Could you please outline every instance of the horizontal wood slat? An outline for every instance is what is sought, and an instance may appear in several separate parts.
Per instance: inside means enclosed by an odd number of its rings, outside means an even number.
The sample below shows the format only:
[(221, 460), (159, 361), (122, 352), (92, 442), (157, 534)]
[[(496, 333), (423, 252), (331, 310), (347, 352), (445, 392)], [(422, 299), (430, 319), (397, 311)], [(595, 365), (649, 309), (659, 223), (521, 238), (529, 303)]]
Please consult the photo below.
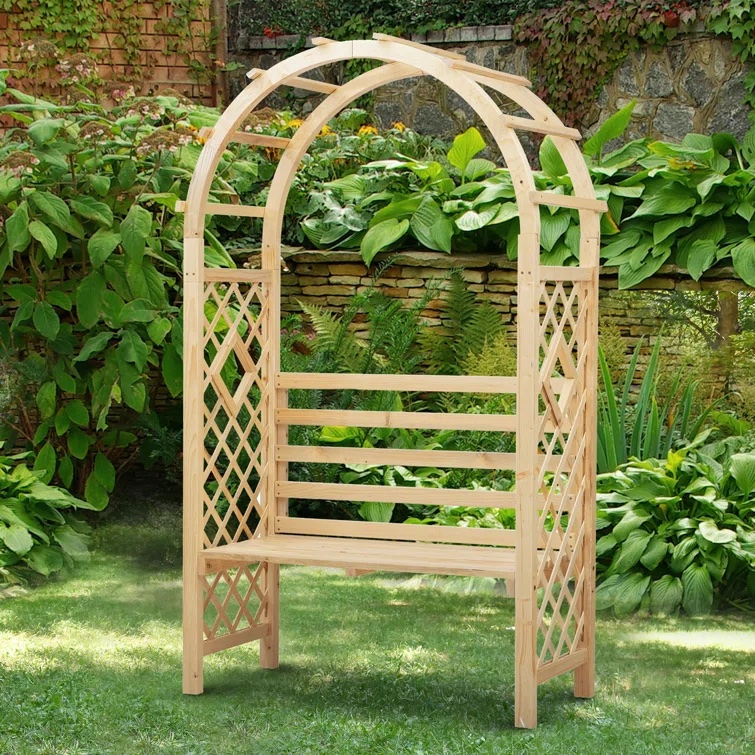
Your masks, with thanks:
[(252, 146), (267, 147), (281, 149), (285, 149), (290, 142), (290, 138), (280, 137), (250, 132), (237, 131), (231, 136), (231, 141), (237, 143), (241, 143)]
[(597, 268), (589, 267), (549, 266), (539, 266), (539, 277), (541, 282), (557, 281), (559, 282), (563, 281), (574, 282), (590, 281), (596, 273)]
[(473, 576), (490, 576), (500, 578), (513, 578), (515, 554), (513, 549), (482, 546), (408, 542), (385, 542), (378, 540), (276, 534), (264, 536), (243, 542), (221, 546), (204, 551), (203, 556), (216, 561), (245, 559), (250, 563), (265, 561), (272, 563), (291, 564), (402, 572)]
[(516, 504), (516, 495), (512, 492), (488, 491), (462, 489), (457, 490), (430, 488), (305, 482), (277, 482), (275, 488), (276, 496), (281, 498), (398, 503), (446, 506), (460, 506), (490, 508), (513, 508)]
[(331, 536), (388, 540), (427, 542), (440, 542), (479, 545), (492, 545), (512, 547), (516, 545), (517, 536), (515, 530), (397, 523), (358, 522), (292, 517), (276, 517), (276, 533), (307, 535)]
[(414, 392), (458, 392), (515, 394), (517, 389), (515, 377), (505, 376), (467, 376), (383, 374), (335, 373), (309, 373), (281, 372), (276, 375), (276, 387), (292, 389), (363, 390), (405, 391)]
[[(337, 446), (294, 446), (282, 445), (276, 447), (275, 457), (276, 461), (349, 464), (398, 464), (409, 467), (419, 467), (430, 466), (444, 468), (506, 470), (516, 470), (516, 453), (506, 453), (413, 449), (373, 448), (352, 448)], [(543, 457), (547, 471), (556, 472), (562, 456), (554, 454), (547, 458)], [(571, 466), (565, 463), (563, 471), (568, 472)]]
[(566, 138), (577, 141), (581, 139), (581, 133), (576, 129), (570, 128), (558, 123), (550, 123), (546, 121), (530, 119), (516, 116), (505, 115), (501, 118), (505, 125), (511, 128), (544, 135), (551, 135)]
[(568, 655), (564, 655), (539, 667), (537, 671), (537, 683), (540, 684), (554, 677), (572, 670), (583, 664), (587, 658), (587, 649), (578, 649)]
[(369, 427), (412, 429), (446, 429), (480, 431), (516, 432), (516, 415), (508, 415), (416, 412), (380, 411), (326, 410), (298, 409), (277, 409), (275, 415), (276, 423), (283, 425), (322, 426)]
[(204, 268), (203, 273), (203, 277), (205, 281), (229, 282), (270, 282), (272, 279), (272, 271), (268, 270), (237, 268), (239, 269), (215, 268)]
[(590, 210), (603, 213), (607, 211), (607, 205), (605, 201), (589, 198), (576, 196), (557, 194), (553, 192), (545, 191), (532, 191), (530, 194), (530, 200), (536, 204), (542, 205), (555, 206), (581, 210)]
[(403, 38), (380, 33), (373, 33), (372, 38), (378, 41), (382, 41), (398, 43), (408, 47), (433, 54), (433, 55), (453, 60), (465, 61), (466, 57), (461, 54), (439, 48), (432, 47)]
[(502, 71), (498, 71), (463, 60), (456, 60), (452, 61), (448, 61), (452, 68), (473, 75), (474, 78), (486, 78), (520, 86), (527, 88), (531, 88), (532, 84), (529, 79)]
[[(291, 76), (279, 84), (282, 86), (289, 86), (319, 93), (330, 94), (340, 89), (339, 85), (298, 76)], [(254, 68), (246, 73), (248, 79), (253, 80), (267, 71), (263, 69)]]
[(265, 637), (270, 633), (270, 624), (261, 624), (237, 631), (208, 640), (204, 640), (202, 647), (203, 655), (208, 655)]
[(260, 218), (264, 217), (265, 213), (265, 208), (261, 206), (251, 206), (238, 204), (206, 202), (204, 206), (204, 210), (206, 214)]

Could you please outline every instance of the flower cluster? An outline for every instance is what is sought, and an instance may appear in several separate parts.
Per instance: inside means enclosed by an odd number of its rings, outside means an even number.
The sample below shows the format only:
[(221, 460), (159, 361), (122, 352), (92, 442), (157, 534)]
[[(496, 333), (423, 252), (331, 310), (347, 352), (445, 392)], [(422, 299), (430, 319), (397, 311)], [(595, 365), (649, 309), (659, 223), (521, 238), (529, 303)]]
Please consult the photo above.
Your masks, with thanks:
[(133, 99), (136, 95), (136, 93), (133, 85), (124, 83), (116, 83), (109, 92), (108, 95), (114, 102), (119, 104), (128, 99)]
[(190, 128), (183, 126), (176, 126), (175, 128), (163, 127), (159, 128), (141, 140), (138, 145), (136, 151), (138, 156), (143, 157), (156, 152), (167, 152), (174, 153), (180, 148), (189, 144), (194, 140), (195, 136), (194, 132)]
[(359, 128), (358, 132), (357, 132), (359, 136), (370, 135), (376, 135), (379, 133), (377, 128), (371, 125), (364, 125)]
[(24, 41), (19, 48), (19, 56), (21, 60), (36, 62), (49, 61), (58, 57), (59, 52), (55, 45), (48, 40), (41, 38), (35, 38), (35, 39)]
[(80, 127), (79, 136), (82, 140), (95, 142), (99, 141), (104, 137), (110, 137), (112, 134), (111, 126), (107, 123), (102, 121), (92, 121)]
[(144, 97), (138, 97), (131, 103), (127, 113), (127, 117), (141, 116), (146, 120), (159, 120), (163, 118), (165, 114), (165, 108), (158, 102), (152, 98)]
[(61, 76), (61, 83), (65, 85), (82, 84), (91, 82), (99, 79), (97, 66), (94, 60), (84, 53), (80, 53), (74, 55), (69, 58), (61, 59), (56, 67)]
[(241, 130), (248, 132), (256, 131), (259, 128), (269, 126), (280, 120), (280, 114), (271, 108), (266, 107), (249, 114), (244, 120), (241, 125)]
[(23, 175), (32, 173), (33, 167), (40, 163), (39, 159), (29, 152), (20, 150), (11, 153), (4, 158), (0, 163), (0, 171), (8, 172), (17, 177), (21, 177)]

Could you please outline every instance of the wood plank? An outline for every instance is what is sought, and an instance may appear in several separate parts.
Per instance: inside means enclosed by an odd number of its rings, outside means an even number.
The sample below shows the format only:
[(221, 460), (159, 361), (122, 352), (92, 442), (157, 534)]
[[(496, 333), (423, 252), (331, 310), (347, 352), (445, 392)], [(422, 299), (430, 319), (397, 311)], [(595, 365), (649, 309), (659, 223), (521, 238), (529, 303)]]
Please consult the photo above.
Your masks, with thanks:
[(489, 491), (462, 489), (457, 490), (433, 488), (306, 482), (278, 482), (276, 486), (276, 496), (301, 499), (352, 501), (385, 502), (428, 505), (503, 508), (514, 508), (516, 499), (514, 492)]
[(539, 667), (536, 676), (538, 685), (554, 677), (573, 670), (584, 663), (587, 659), (587, 649), (581, 648), (568, 655), (564, 655)]
[(238, 268), (234, 269), (220, 268), (204, 268), (203, 273), (205, 281), (226, 282), (257, 282), (270, 283), (273, 273), (269, 270)]
[[(329, 94), (339, 90), (340, 86), (332, 83), (320, 81), (300, 76), (290, 76), (278, 83), (278, 86), (289, 86), (319, 93)], [(267, 71), (263, 69), (252, 68), (246, 75), (251, 81)]]
[(512, 394), (516, 394), (516, 378), (509, 376), (468, 376), (381, 374), (337, 373), (309, 373), (283, 372), (276, 375), (276, 387), (292, 389), (359, 390), (373, 390), (423, 392), (458, 392)]
[(403, 38), (380, 33), (373, 33), (372, 38), (379, 41), (394, 42), (415, 49), (429, 53), (435, 56), (446, 58), (452, 60), (467, 61), (464, 55), (440, 48), (435, 48)]
[[(296, 446), (278, 445), (275, 452), (275, 460), (320, 463), (355, 464), (400, 464), (407, 467), (426, 466), (435, 466), (441, 468), (515, 470), (516, 458), (515, 453), (503, 453), (415, 449), (355, 448), (327, 446)], [(556, 472), (563, 457), (555, 454), (544, 460), (547, 471)], [(570, 470), (570, 464), (564, 464), (562, 471), (566, 472)]]
[(482, 77), (528, 88), (532, 86), (531, 81), (527, 78), (475, 64), (464, 59), (460, 60), (450, 61), (451, 67), (459, 71), (473, 75), (473, 78)]
[(567, 127), (560, 123), (508, 115), (503, 115), (502, 119), (505, 125), (516, 130), (520, 130), (545, 135), (559, 136), (565, 138), (577, 141), (582, 138), (581, 133), (576, 129)]
[(398, 464), (410, 467), (436, 466), (442, 468), (509, 470), (515, 470), (515, 453), (503, 453), (412, 449), (372, 448), (354, 448), (323, 446), (283, 446), (276, 447), (276, 460), (322, 463), (355, 464)]
[(278, 424), (309, 426), (376, 427), (413, 429), (447, 429), (481, 431), (515, 432), (516, 428), (516, 415), (471, 414), (453, 413), (377, 411), (331, 410), (278, 409), (275, 414)]
[(595, 268), (589, 267), (549, 266), (539, 266), (539, 277), (541, 282), (558, 281), (568, 282), (587, 281), (591, 281), (595, 273)]
[(548, 191), (531, 191), (529, 196), (531, 201), (536, 204), (541, 205), (555, 206), (581, 210), (590, 210), (601, 213), (607, 212), (607, 205), (604, 201), (591, 198), (558, 194)]
[(268, 636), (270, 626), (266, 623), (254, 626), (208, 640), (204, 640), (203, 645), (203, 655), (208, 655)]
[(265, 214), (265, 207), (259, 206), (250, 206), (246, 205), (225, 203), (207, 202), (204, 206), (204, 213), (214, 215), (236, 216), (258, 218), (263, 218)]
[(313, 46), (321, 46), (337, 42), (337, 41), (326, 37), (320, 36), (310, 37), (310, 40)]
[(290, 535), (281, 535), (258, 537), (248, 541), (221, 546), (205, 551), (206, 555), (216, 561), (245, 559), (250, 563), (265, 561), (271, 563), (304, 565), (400, 572), (514, 578), (514, 555), (511, 549), (482, 546), (423, 543), (382, 542), (378, 540)]
[(252, 146), (267, 147), (279, 149), (284, 149), (291, 143), (289, 138), (251, 132), (235, 131), (231, 137), (230, 142), (240, 143)]
[(515, 530), (469, 527), (352, 521), (343, 521), (311, 518), (291, 517), (277, 517), (275, 533), (306, 535), (331, 536), (371, 539), (430, 542), (438, 542), (479, 545), (514, 546), (516, 541)]

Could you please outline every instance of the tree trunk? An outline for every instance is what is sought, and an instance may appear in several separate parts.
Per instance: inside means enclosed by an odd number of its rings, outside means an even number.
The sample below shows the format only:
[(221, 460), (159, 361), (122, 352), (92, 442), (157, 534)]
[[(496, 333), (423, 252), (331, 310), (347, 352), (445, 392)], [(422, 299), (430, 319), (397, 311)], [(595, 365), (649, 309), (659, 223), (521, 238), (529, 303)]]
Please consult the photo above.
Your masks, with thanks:
[(726, 348), (730, 342), (731, 336), (735, 335), (738, 331), (738, 293), (735, 291), (719, 290), (718, 295), (718, 315), (717, 330), (716, 349)]

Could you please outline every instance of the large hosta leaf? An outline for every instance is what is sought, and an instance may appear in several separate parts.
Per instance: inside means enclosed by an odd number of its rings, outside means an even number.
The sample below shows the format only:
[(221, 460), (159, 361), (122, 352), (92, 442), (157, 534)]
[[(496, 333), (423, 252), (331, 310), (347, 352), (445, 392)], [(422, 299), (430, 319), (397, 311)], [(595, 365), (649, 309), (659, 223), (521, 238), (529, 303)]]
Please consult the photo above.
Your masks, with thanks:
[(667, 574), (652, 583), (650, 590), (650, 609), (653, 614), (664, 615), (672, 615), (677, 611), (681, 603), (683, 592), (682, 583), (680, 579), (669, 574)]
[(470, 127), (467, 131), (455, 137), (453, 144), (447, 155), (449, 162), (463, 173), (472, 159), (487, 146), (485, 141), (476, 127)]
[(359, 511), (360, 516), (367, 521), (376, 522), (390, 522), (392, 514), (395, 504), (379, 502), (365, 502), (360, 506)]
[(613, 605), (615, 613), (619, 617), (628, 615), (635, 611), (639, 606), (650, 584), (650, 576), (645, 576), (636, 572), (629, 573), (620, 575), (615, 590), (615, 597)]
[(684, 590), (682, 604), (685, 611), (692, 616), (709, 614), (713, 603), (713, 587), (710, 575), (706, 566), (693, 563), (688, 566), (682, 575), (682, 583)]
[(730, 459), (730, 472), (740, 490), (748, 497), (755, 491), (755, 453), (738, 453), (732, 455)]
[(638, 529), (631, 532), (621, 546), (618, 557), (614, 563), (614, 567), (618, 573), (623, 573), (629, 571), (640, 559), (644, 553), (652, 536), (650, 532), (643, 531)]
[(451, 252), (451, 245), (454, 229), (452, 221), (442, 211), (438, 204), (433, 199), (426, 197), (411, 218), (410, 225), (412, 232), (421, 244), (436, 251)]
[(373, 226), (368, 230), (363, 239), (360, 247), (362, 256), (365, 262), (369, 265), (377, 254), (381, 251), (387, 248), (405, 235), (409, 228), (409, 221), (405, 219), (400, 221), (394, 219), (390, 219), (381, 222)]

